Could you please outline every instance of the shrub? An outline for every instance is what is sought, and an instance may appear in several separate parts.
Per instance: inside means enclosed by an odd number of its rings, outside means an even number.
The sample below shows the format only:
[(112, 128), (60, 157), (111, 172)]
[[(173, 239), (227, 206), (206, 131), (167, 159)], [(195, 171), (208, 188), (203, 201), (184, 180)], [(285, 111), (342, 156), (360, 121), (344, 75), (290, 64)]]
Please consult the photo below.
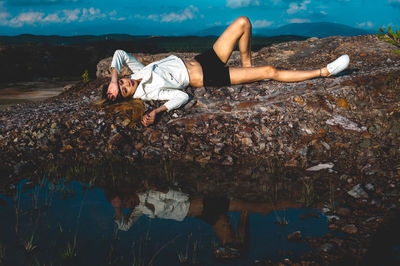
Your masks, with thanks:
[(82, 74), (81, 78), (82, 76), (82, 81), (85, 83), (89, 82), (89, 77), (88, 70), (84, 70), (86, 71)]
[[(392, 44), (398, 47), (400, 47), (400, 30), (398, 30), (397, 29), (396, 34), (393, 30), (389, 25), (387, 32), (386, 31), (384, 27), (379, 28), (378, 31), (381, 32), (377, 34), (380, 39)], [(393, 52), (398, 53), (400, 53), (400, 50), (393, 50)]]

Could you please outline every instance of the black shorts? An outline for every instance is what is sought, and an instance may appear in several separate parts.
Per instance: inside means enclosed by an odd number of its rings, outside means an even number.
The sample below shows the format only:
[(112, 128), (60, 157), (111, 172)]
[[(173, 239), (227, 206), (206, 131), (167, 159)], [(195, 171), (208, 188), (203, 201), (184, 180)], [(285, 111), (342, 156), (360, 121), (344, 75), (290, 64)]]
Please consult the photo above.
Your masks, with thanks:
[(210, 49), (194, 57), (199, 62), (202, 68), (203, 74), (203, 84), (205, 87), (210, 86), (224, 86), (231, 85), (229, 72), (229, 68), (222, 62), (213, 49)]
[(203, 210), (201, 215), (196, 217), (204, 221), (212, 226), (214, 225), (222, 214), (226, 214), (229, 209), (230, 201), (229, 199), (221, 196), (207, 196), (203, 198)]

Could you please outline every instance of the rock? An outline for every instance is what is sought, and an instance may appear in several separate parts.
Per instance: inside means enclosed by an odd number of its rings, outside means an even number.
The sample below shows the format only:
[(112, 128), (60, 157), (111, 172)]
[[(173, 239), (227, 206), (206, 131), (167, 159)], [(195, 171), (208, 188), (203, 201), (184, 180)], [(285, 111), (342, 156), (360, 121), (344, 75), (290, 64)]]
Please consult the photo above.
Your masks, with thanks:
[(333, 247), (333, 245), (329, 243), (326, 243), (324, 244), (317, 249), (324, 252), (329, 252)]
[(69, 84), (65, 86), (64, 86), (63, 90), (65, 91), (63, 92), (66, 92), (73, 88), (74, 86), (74, 84)]
[(253, 144), (253, 142), (251, 138), (243, 138), (242, 140), (242, 144), (246, 146), (252, 146)]
[(344, 225), (346, 226), (342, 227), (342, 231), (345, 233), (350, 234), (354, 234), (358, 232), (358, 228), (353, 224), (347, 224), (349, 225)]
[(223, 160), (222, 165), (233, 165), (234, 162), (232, 157), (228, 155), (229, 156), (225, 156), (227, 157)]
[(334, 164), (330, 162), (328, 163), (319, 164), (317, 165), (306, 169), (306, 171), (319, 171), (325, 169), (329, 169), (333, 168)]
[(346, 217), (351, 216), (352, 213), (350, 209), (348, 208), (341, 207), (337, 207), (336, 209), (336, 213), (337, 215)]
[(287, 239), (291, 241), (297, 241), (302, 239), (302, 235), (301, 231), (296, 231), (288, 235)]
[[(108, 86), (111, 57), (100, 61), (98, 65), (98, 79), (85, 83), (77, 83), (68, 91), (50, 100), (5, 108), (0, 111), (0, 169), (7, 169), (21, 161), (28, 161), (34, 165), (44, 165), (40, 158), (59, 160), (74, 158), (85, 162), (111, 154), (117, 160), (123, 160), (135, 151), (145, 158), (157, 158), (165, 156), (172, 160), (183, 160), (194, 161), (201, 158), (208, 163), (230, 165), (237, 164), (277, 162), (271, 169), (286, 166), (304, 169), (308, 166), (317, 166), (321, 162), (333, 162), (336, 171), (357, 172), (357, 166), (371, 164), (371, 168), (360, 171), (362, 175), (369, 173), (390, 176), (394, 175), (382, 165), (399, 166), (398, 111), (400, 85), (395, 79), (400, 76), (400, 55), (393, 53), (392, 46), (378, 40), (375, 36), (336, 37), (272, 44), (257, 51), (254, 61), (255, 66), (270, 65), (285, 69), (315, 68), (333, 60), (338, 54), (349, 53), (351, 60), (351, 69), (339, 76), (330, 78), (318, 78), (302, 82), (286, 83), (268, 80), (241, 85), (216, 88), (183, 88), (193, 98), (184, 108), (159, 114), (156, 124), (145, 129), (141, 124), (128, 128), (131, 123), (120, 115), (96, 107), (90, 104), (100, 96), (102, 88)], [(164, 58), (170, 54), (135, 54), (141, 62), (147, 63)], [(149, 101), (144, 103), (146, 112), (160, 106), (162, 101)], [(240, 56), (237, 52), (229, 61), (229, 66), (240, 66)], [(195, 53), (175, 53), (182, 58), (192, 58)], [(59, 150), (68, 145), (74, 148), (65, 153), (60, 154)], [(307, 173), (314, 176), (335, 174), (324, 171), (319, 173)], [(355, 173), (343, 180), (359, 180)], [(259, 183), (262, 186), (268, 187), (268, 183)], [(362, 128), (368, 126), (369, 134)], [(6, 173), (14, 173), (13, 168)], [(362, 52), (369, 56), (361, 56)]]
[(340, 219), (338, 216), (334, 215), (326, 215), (327, 218), (329, 222), (339, 221)]
[(368, 198), (368, 194), (362, 189), (361, 184), (357, 184), (349, 191), (347, 193), (354, 198), (358, 199), (363, 198)]
[(350, 108), (347, 102), (344, 98), (339, 98), (337, 101), (337, 105), (342, 108), (349, 110)]
[(205, 88), (203, 87), (199, 88), (197, 88), (194, 92), (194, 96), (199, 97), (203, 96), (206, 92)]
[(340, 125), (343, 129), (359, 132), (363, 132), (367, 130), (367, 128), (363, 126), (364, 127), (359, 127), (356, 123), (352, 121), (347, 118), (340, 115), (334, 115), (334, 116), (326, 121), (326, 124), (333, 126), (336, 125)]
[(375, 190), (374, 185), (373, 185), (370, 183), (369, 183), (365, 185), (365, 188), (369, 191), (374, 191)]
[(160, 139), (162, 134), (159, 130), (155, 130), (157, 131), (154, 131), (150, 134), (149, 139), (150, 143), (154, 143), (158, 141), (160, 141)]
[(123, 136), (119, 133), (117, 133), (115, 134), (109, 138), (108, 142), (106, 142), (110, 145), (115, 146), (121, 144), (122, 140), (123, 142)]

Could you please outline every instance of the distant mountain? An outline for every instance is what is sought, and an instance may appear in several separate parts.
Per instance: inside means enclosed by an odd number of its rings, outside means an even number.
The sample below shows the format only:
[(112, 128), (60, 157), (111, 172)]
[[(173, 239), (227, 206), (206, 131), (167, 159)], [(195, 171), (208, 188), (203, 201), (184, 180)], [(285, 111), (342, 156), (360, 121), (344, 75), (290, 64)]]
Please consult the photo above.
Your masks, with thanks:
[[(376, 31), (369, 31), (348, 26), (342, 24), (326, 22), (320, 22), (318, 23), (294, 23), (290, 24), (274, 29), (253, 29), (253, 34), (260, 36), (271, 36), (288, 35), (292, 35), (312, 37), (317, 37), (340, 36), (350, 36), (372, 34), (376, 33)], [(210, 36), (214, 35), (218, 36), (225, 30), (226, 26), (216, 26), (196, 32), (194, 35), (201, 36)]]
[(222, 34), (223, 32), (227, 27), (226, 25), (222, 26), (216, 26), (209, 28), (193, 33), (190, 33), (186, 35), (203, 36), (201, 37), (208, 36), (218, 36)]
[(118, 41), (130, 41), (135, 40), (139, 38), (143, 38), (143, 36), (134, 36), (126, 34), (117, 34), (95, 35), (88, 35), (70, 36), (48, 35), (40, 35), (24, 34), (14, 36), (0, 36), (0, 42), (11, 44), (22, 44), (33, 43), (38, 44), (67, 45), (80, 44), (111, 40)]

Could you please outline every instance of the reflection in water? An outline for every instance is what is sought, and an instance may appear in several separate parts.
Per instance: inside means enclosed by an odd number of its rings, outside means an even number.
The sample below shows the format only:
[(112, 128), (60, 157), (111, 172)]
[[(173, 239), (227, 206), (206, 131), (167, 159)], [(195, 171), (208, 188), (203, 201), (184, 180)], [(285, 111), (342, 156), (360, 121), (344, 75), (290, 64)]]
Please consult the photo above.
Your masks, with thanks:
[[(257, 260), (274, 260), (297, 256), (310, 250), (309, 246), (302, 242), (289, 242), (286, 235), (298, 230), (302, 231), (303, 236), (314, 236), (327, 234), (327, 222), (324, 216), (302, 220), (298, 217), (311, 211), (304, 209), (288, 209), (298, 207), (298, 203), (289, 201), (273, 203), (267, 202), (253, 203), (223, 195), (193, 194), (181, 192), (178, 187), (158, 189), (144, 181), (136, 187), (116, 186), (107, 186), (103, 189), (82, 184), (74, 181), (53, 183), (44, 179), (35, 185), (26, 181), (21, 182), (14, 189), (0, 195), (0, 227), (0, 260), (7, 265), (42, 265), (46, 264), (97, 265), (109, 264), (114, 265), (176, 265), (184, 262), (197, 263), (201, 265), (214, 265), (219, 263), (218, 258), (231, 258), (223, 265), (248, 265)], [(284, 220), (288, 222), (284, 227), (277, 222)], [(281, 213), (277, 209), (285, 209)]]
[[(300, 207), (300, 204), (292, 202), (280, 202), (279, 204), (263, 203), (251, 203), (219, 196), (208, 196), (200, 198), (190, 199), (189, 195), (179, 191), (170, 189), (166, 192), (151, 190), (121, 197), (118, 195), (108, 196), (115, 211), (114, 219), (120, 230), (127, 231), (143, 215), (152, 218), (170, 219), (177, 221), (183, 221), (185, 217), (195, 217), (205, 222), (211, 226), (222, 243), (222, 245), (215, 248), (214, 253), (217, 258), (237, 258), (249, 248), (249, 218), (251, 213), (257, 213), (266, 214), (281, 209)], [(229, 220), (228, 212), (239, 212), (239, 219), (237, 227), (237, 232), (235, 233)], [(122, 212), (122, 207), (131, 209), (126, 216)]]

